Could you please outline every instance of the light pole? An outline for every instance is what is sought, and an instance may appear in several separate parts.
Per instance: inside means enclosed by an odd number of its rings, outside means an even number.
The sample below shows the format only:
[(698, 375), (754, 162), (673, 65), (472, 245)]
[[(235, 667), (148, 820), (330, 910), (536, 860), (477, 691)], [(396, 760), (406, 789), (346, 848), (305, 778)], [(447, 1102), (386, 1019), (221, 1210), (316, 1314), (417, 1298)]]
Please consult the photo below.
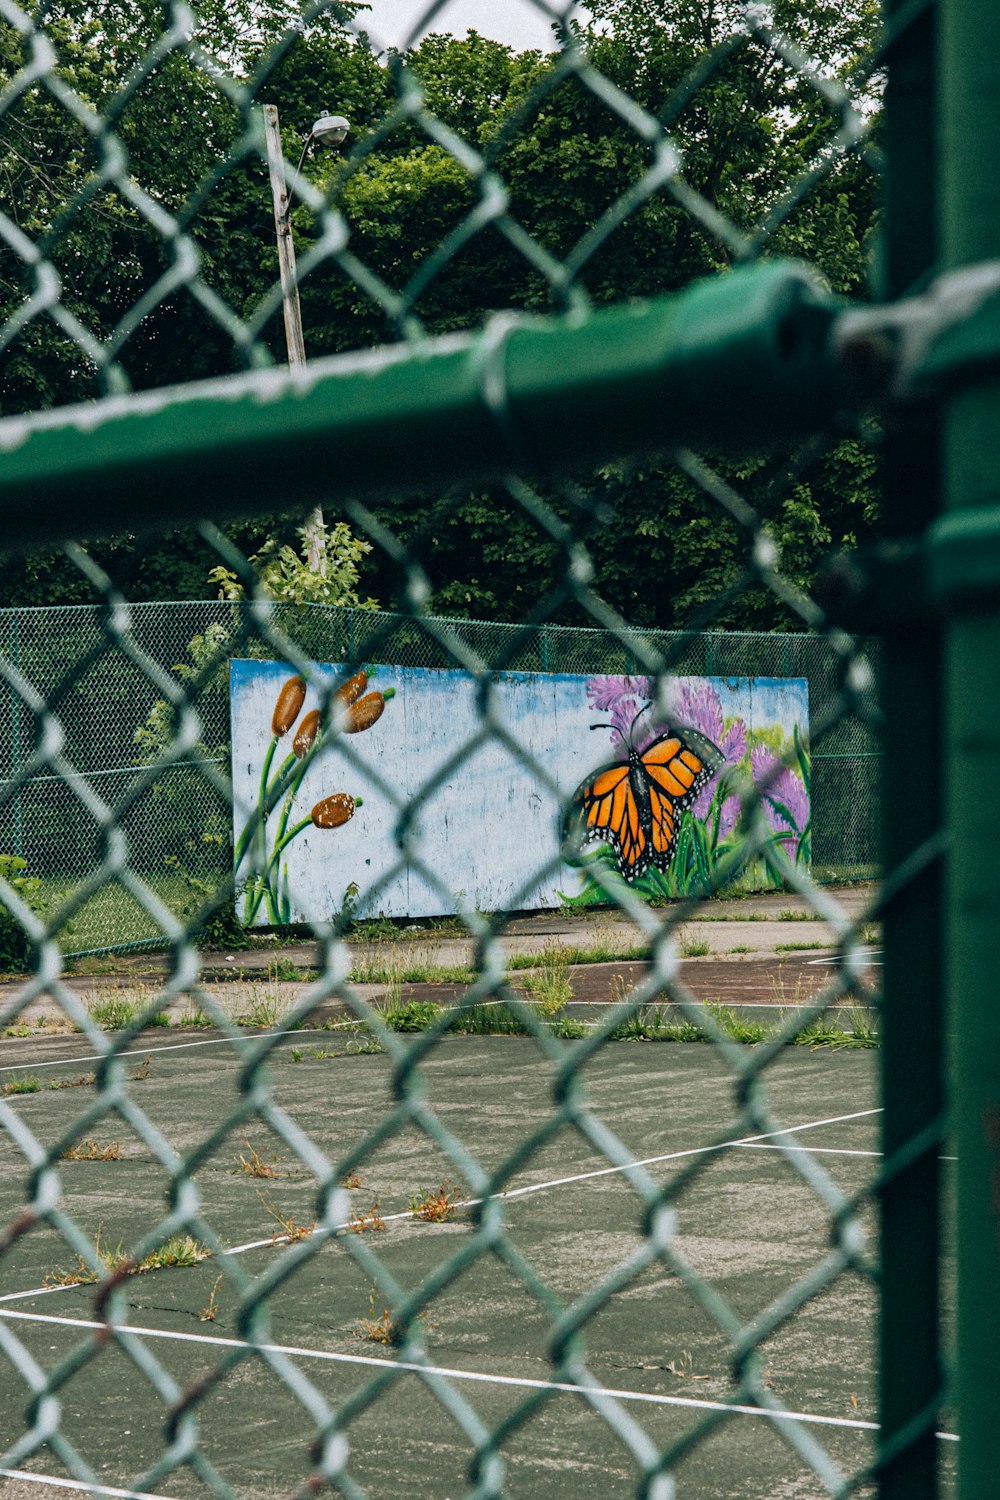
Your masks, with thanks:
[[(288, 364), (291, 369), (305, 367), (306, 359), (296, 269), (294, 245), (290, 220), (290, 197), (286, 183), (277, 105), (265, 104), (263, 111), (279, 264)], [(305, 157), (314, 143), (330, 147), (341, 145), (349, 131), (349, 122), (341, 116), (325, 114), (317, 119), (305, 137), (296, 173), (301, 170)], [(319, 572), (322, 563), (321, 542), (323, 514), (318, 506), (310, 515), (306, 524), (306, 538), (308, 565), (313, 572)]]

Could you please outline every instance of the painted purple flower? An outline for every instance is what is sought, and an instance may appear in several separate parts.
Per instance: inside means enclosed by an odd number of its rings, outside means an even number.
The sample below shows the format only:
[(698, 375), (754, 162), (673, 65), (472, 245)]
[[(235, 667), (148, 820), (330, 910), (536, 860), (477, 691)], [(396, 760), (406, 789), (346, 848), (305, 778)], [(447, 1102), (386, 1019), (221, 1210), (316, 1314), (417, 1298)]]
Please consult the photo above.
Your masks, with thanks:
[[(678, 677), (672, 685), (671, 702), (678, 727), (693, 727), (720, 749), (726, 765), (736, 765), (745, 757), (747, 745), (747, 732), (744, 720), (736, 717), (725, 730), (721, 698), (713, 685), (704, 679)], [(722, 838), (732, 832), (739, 818), (740, 806), (738, 797), (732, 796), (725, 800), (720, 817), (719, 833)], [(701, 821), (707, 817), (716, 787), (715, 779), (700, 792), (692, 807), (693, 815)]]
[(799, 840), (809, 818), (809, 799), (804, 783), (796, 773), (781, 763), (766, 746), (758, 745), (751, 752), (751, 767), (754, 784), (764, 787), (761, 804), (772, 827), (778, 834), (788, 856), (794, 857)]
[(586, 694), (592, 708), (610, 714), (611, 739), (613, 744), (628, 744), (633, 723), (652, 695), (652, 688), (648, 679), (641, 677), (617, 676), (599, 676), (588, 678), (586, 684)]

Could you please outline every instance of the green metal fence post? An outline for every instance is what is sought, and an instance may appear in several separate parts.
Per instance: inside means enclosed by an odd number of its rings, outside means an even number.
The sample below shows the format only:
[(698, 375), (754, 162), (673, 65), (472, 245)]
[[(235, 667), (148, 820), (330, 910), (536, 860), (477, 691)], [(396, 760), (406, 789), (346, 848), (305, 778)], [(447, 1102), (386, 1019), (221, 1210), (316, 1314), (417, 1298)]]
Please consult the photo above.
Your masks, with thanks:
[[(961, 1500), (985, 1500), (998, 1494), (997, 1411), (1000, 1400), (1000, 1008), (997, 1003), (997, 966), (1000, 907), (995, 855), (1000, 832), (1000, 614), (994, 599), (951, 621), (947, 627), (948, 801), (952, 845), (948, 891), (949, 943), (947, 982), (956, 1173), (958, 1302), (956, 1328)], [(990, 0), (946, 0), (940, 5), (943, 264), (949, 268), (997, 257), (1000, 245), (1000, 9)], [(989, 383), (953, 395), (945, 415), (945, 504), (949, 512), (971, 512), (997, 504), (997, 466), (1000, 453), (1000, 387)]]
[[(941, 1387), (939, 1343), (939, 1148), (934, 1142), (902, 1171), (890, 1171), (882, 1193), (882, 1292), (880, 1338), (880, 1409), (883, 1450), (891, 1452), (908, 1424), (924, 1418), (922, 1432), (885, 1463), (880, 1478), (880, 1500), (933, 1500), (938, 1490), (934, 1409)], [(937, 862), (906, 884), (889, 903), (884, 916), (883, 1113), (883, 1148), (887, 1161), (935, 1121), (943, 1107), (942, 1017), (942, 876)], [(886, 21), (902, 25), (890, 49), (885, 126), (887, 164), (881, 297), (901, 298), (934, 266), (937, 259), (934, 102), (935, 12), (931, 5), (904, 25), (907, 0), (886, 0)], [(941, 791), (936, 776), (927, 774), (926, 749), (941, 744), (941, 675), (939, 634), (929, 622), (921, 632), (909, 621), (887, 623), (884, 642), (884, 749), (887, 767), (883, 807), (883, 869), (891, 874), (940, 831), (942, 819)], [(884, 507), (888, 535), (904, 537), (925, 532), (940, 506), (938, 435), (931, 412), (897, 412), (887, 433)]]

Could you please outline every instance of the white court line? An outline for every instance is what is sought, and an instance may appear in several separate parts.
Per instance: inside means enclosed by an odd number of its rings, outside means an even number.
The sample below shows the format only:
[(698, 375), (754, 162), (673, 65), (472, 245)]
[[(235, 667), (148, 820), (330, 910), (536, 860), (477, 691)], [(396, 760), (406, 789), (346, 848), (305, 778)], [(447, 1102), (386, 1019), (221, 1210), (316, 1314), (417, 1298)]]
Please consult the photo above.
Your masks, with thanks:
[[(638, 1159), (621, 1166), (610, 1166), (509, 1190), (492, 1196), (504, 1200), (516, 1199), (559, 1187), (627, 1171), (634, 1167), (654, 1165), (767, 1141), (779, 1136), (846, 1122), (881, 1113), (881, 1106), (838, 1116), (787, 1127), (755, 1136), (735, 1139), (716, 1144)], [(71, 1289), (72, 1284), (40, 1287), (0, 1296), (0, 1304)], [(288, 1242), (288, 1236), (271, 1236), (230, 1248), (226, 1254), (235, 1255)], [(385, 1222), (395, 1222), (416, 1217), (414, 1209), (383, 1216)], [(455, 1203), (455, 1208), (477, 1206), (482, 1199), (473, 1198)], [(807, 1147), (769, 1147), (773, 1149), (809, 1151)], [(332, 1233), (350, 1226), (345, 1222), (333, 1227)]]
[[(254, 1032), (251, 1037), (234, 1039), (227, 1037), (210, 1038), (158, 1046), (146, 1046), (116, 1054), (120, 1058), (138, 1057), (194, 1048), (222, 1045), (236, 1046), (240, 1040), (253, 1040), (265, 1035), (294, 1036), (308, 1037), (325, 1035), (334, 1030), (364, 1026), (364, 1022), (359, 1019), (333, 1023), (327, 1027), (313, 1029), (299, 1028), (288, 1028), (276, 1033), (261, 1031)], [(90, 1054), (37, 1062), (28, 1062), (0, 1067), (0, 1073), (23, 1072), (28, 1068), (75, 1066), (82, 1063), (103, 1061), (108, 1054)], [(59, 1040), (54, 1037), (41, 1037), (32, 1039), (38, 1041)]]
[(171, 1500), (171, 1497), (101, 1484), (69, 1479), (19, 1470), (0, 1468), (0, 1477), (14, 1478), (30, 1483), (46, 1484), (53, 1487), (117, 1498), (117, 1500)]
[[(883, 962), (881, 956), (883, 949), (873, 949), (865, 951), (861, 956), (864, 967), (883, 967)], [(841, 965), (844, 961), (842, 955), (819, 958), (806, 961), (806, 966)]]
[[(115, 1330), (142, 1338), (171, 1340), (223, 1348), (252, 1349), (292, 1357), (379, 1369), (389, 1368), (475, 1383), (529, 1390), (545, 1390), (596, 1397), (608, 1396), (623, 1401), (696, 1410), (727, 1412), (770, 1420), (779, 1418), (804, 1424), (856, 1430), (878, 1431), (878, 1424), (864, 1420), (782, 1410), (774, 1412), (755, 1406), (601, 1386), (587, 1387), (568, 1382), (548, 1381), (530, 1377), (516, 1377), (413, 1362), (279, 1344), (249, 1344), (245, 1341), (211, 1335), (168, 1331), (124, 1324), (115, 1326)], [(106, 1322), (18, 1312), (2, 1312), (0, 1316), (10, 1319), (106, 1332), (109, 1326)], [(957, 1434), (937, 1433), (943, 1440), (958, 1441)]]

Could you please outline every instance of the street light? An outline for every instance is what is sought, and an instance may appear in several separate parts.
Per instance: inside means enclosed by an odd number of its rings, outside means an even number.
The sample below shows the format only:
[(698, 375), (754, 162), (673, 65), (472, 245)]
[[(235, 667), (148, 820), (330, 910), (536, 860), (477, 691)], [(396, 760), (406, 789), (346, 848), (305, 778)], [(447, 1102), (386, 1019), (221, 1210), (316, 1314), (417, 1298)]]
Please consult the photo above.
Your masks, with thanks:
[[(291, 368), (302, 367), (306, 361), (295, 262), (295, 255), (290, 220), (290, 197), (286, 185), (277, 106), (265, 105), (263, 110), (281, 282), (288, 362)], [(342, 144), (349, 130), (349, 122), (340, 115), (324, 114), (319, 117), (305, 136), (296, 174), (300, 172), (306, 156), (314, 143), (333, 148)]]
[[(263, 111), (279, 264), (288, 364), (292, 369), (305, 367), (306, 360), (290, 213), (290, 195), (287, 189), (277, 106), (266, 104)], [(349, 130), (349, 123), (344, 117), (327, 113), (320, 116), (305, 136), (296, 174), (300, 172), (306, 156), (313, 144), (334, 148), (342, 144)], [(304, 527), (308, 565), (311, 571), (319, 573), (322, 563), (322, 545), (323, 513), (318, 506), (310, 515)]]

